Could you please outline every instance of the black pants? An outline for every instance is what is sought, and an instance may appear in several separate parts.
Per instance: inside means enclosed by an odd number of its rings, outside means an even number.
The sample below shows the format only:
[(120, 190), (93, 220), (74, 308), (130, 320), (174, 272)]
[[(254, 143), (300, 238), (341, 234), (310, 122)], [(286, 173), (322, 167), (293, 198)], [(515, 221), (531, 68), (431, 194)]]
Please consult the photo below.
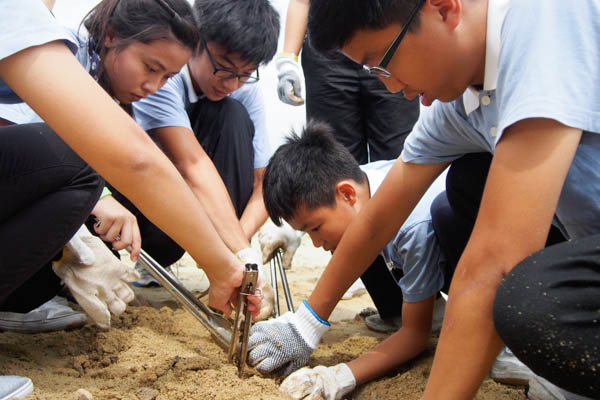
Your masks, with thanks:
[[(219, 102), (213, 102), (207, 99), (202, 99), (191, 106), (188, 112), (194, 133), (205, 151), (212, 160), (222, 179), (227, 189), (239, 219), (248, 202), (253, 190), (254, 178), (254, 151), (252, 143), (254, 136), (254, 126), (244, 106), (236, 100), (227, 97)], [(145, 217), (130, 201), (117, 191), (113, 191), (113, 196), (136, 216), (142, 239), (142, 248), (163, 266), (170, 265), (180, 259), (186, 251)]]
[(502, 339), (515, 355), (535, 372), (566, 390), (595, 399), (600, 399), (600, 234), (551, 246), (525, 259), (508, 274), (499, 287), (494, 304), (494, 323)]
[(327, 122), (333, 126), (336, 139), (349, 149), (359, 164), (397, 158), (402, 150), (405, 138), (412, 129), (419, 115), (419, 107), (418, 98), (411, 101), (405, 99), (402, 93), (390, 93), (378, 78), (369, 74), (361, 66), (334, 52), (323, 55), (315, 51), (310, 45), (309, 40), (305, 40), (302, 52), (302, 65), (306, 79), (306, 107), (307, 119), (315, 119)]
[[(432, 222), (438, 242), (447, 259), (445, 275), (452, 276), (472, 231), (479, 208), (480, 203), (492, 158), (491, 153), (474, 153), (463, 156), (452, 163), (446, 178), (446, 191), (436, 197), (431, 205)], [(548, 235), (547, 245), (558, 243), (566, 240), (557, 228), (552, 226)], [(447, 293), (449, 288), (449, 282), (443, 290)]]
[[(314, 119), (328, 122), (334, 129), (334, 135), (351, 153), (359, 164), (397, 158), (402, 151), (404, 142), (419, 116), (419, 107), (418, 98), (411, 101), (405, 99), (402, 93), (391, 94), (379, 79), (371, 75), (360, 66), (347, 58), (333, 52), (323, 55), (312, 48), (309, 40), (304, 40), (302, 54), (302, 65), (306, 79), (306, 107), (307, 119)], [(378, 257), (361, 278), (381, 317), (385, 319), (401, 315), (403, 296), (395, 278), (391, 275), (382, 257)]]
[(100, 176), (96, 173), (45, 124), (25, 124), (0, 128), (0, 311), (28, 312), (55, 296), (61, 288), (60, 281), (51, 269), (51, 260), (57, 256), (61, 250), (87, 218), (99, 198), (104, 182)]

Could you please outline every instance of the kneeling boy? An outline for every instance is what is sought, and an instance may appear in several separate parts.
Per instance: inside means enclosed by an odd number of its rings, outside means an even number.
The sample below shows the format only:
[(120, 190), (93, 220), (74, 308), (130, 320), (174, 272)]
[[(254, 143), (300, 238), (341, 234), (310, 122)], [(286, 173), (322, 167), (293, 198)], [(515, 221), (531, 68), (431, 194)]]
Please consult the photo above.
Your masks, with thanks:
[[(294, 134), (273, 155), (266, 170), (263, 184), (265, 205), (272, 220), (278, 225), (283, 218), (295, 229), (307, 232), (315, 246), (334, 251), (349, 224), (376, 191), (395, 161), (380, 161), (360, 166), (346, 148), (334, 139), (331, 128), (325, 123), (309, 122), (301, 138)], [(452, 271), (446, 271), (445, 259), (437, 243), (431, 222), (430, 209), (431, 202), (444, 188), (444, 178), (440, 177), (432, 185), (391, 242), (381, 252), (390, 269), (399, 268), (404, 273), (398, 284), (402, 290), (403, 300), (399, 299), (398, 307), (402, 307), (402, 328), (371, 351), (348, 363), (328, 368), (302, 369), (282, 383), (282, 389), (293, 395), (302, 396), (316, 391), (327, 398), (339, 398), (354, 389), (356, 385), (368, 381), (413, 358), (424, 350), (429, 339), (436, 296), (450, 281)], [(305, 364), (330, 323), (320, 321), (304, 301), (295, 314), (289, 313), (279, 318), (256, 324), (251, 331), (249, 360), (261, 371), (283, 370), (284, 376)], [(290, 362), (274, 357), (272, 342), (274, 337), (305, 344)]]

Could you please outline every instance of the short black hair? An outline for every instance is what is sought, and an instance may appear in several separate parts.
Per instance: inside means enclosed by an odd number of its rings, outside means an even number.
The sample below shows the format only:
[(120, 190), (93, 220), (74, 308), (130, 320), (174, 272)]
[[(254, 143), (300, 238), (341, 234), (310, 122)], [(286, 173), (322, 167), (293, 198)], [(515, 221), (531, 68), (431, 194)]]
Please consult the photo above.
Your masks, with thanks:
[[(269, 0), (195, 0), (193, 7), (197, 15), (201, 37), (207, 42), (213, 41), (225, 48), (228, 53), (238, 53), (244, 61), (255, 63), (257, 65), (268, 63), (276, 53), (280, 28), (280, 21), (278, 12), (274, 9)], [(203, 47), (198, 49), (199, 53), (203, 51)]]
[(343, 179), (352, 179), (360, 183), (366, 182), (366, 176), (351, 153), (333, 137), (333, 128), (326, 123), (310, 120), (299, 137), (293, 130), (287, 140), (275, 152), (266, 168), (263, 184), (263, 196), (267, 212), (275, 224), (280, 226), (281, 219), (288, 220), (294, 216), (300, 206), (304, 206), (311, 209), (323, 206), (331, 207), (335, 205), (336, 184)]
[[(308, 25), (309, 38), (312, 46), (321, 52), (341, 49), (357, 30), (365, 29), (380, 30), (392, 24), (399, 24), (403, 26), (407, 20), (411, 11), (423, 0), (311, 0), (309, 8)], [(418, 14), (409, 28), (409, 33), (418, 30), (420, 20)]]

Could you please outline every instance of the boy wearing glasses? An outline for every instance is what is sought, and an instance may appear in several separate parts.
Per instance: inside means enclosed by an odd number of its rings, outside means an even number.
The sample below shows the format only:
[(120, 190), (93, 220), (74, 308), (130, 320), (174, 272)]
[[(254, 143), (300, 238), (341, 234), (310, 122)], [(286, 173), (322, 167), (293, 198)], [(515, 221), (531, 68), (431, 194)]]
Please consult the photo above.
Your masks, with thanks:
[[(276, 52), (279, 30), (279, 16), (268, 0), (197, 0), (194, 4), (202, 39), (196, 51), (186, 66), (155, 94), (135, 103), (134, 116), (143, 129), (149, 132), (176, 166), (192, 190), (202, 202), (221, 236), (229, 238), (238, 245), (233, 251), (245, 250), (239, 255), (246, 261), (259, 262), (258, 255), (249, 248), (249, 240), (267, 218), (262, 198), (262, 174), (271, 155), (266, 126), (264, 105), (259, 86), (253, 84), (259, 80), (258, 66), (269, 62)], [(137, 212), (138, 221), (142, 235), (143, 248), (164, 266), (179, 260), (185, 251)], [(145, 273), (141, 285), (153, 284), (152, 278)]]
[[(454, 275), (443, 326), (432, 370), (424, 395), (425, 399), (472, 399), (503, 343), (536, 373), (564, 390), (537, 379), (530, 382), (530, 398), (576, 398), (566, 391), (593, 398), (600, 398), (600, 317), (600, 250), (600, 94), (598, 90), (600, 34), (600, 4), (593, 0), (581, 0), (575, 5), (558, 0), (412, 0), (408, 1), (316, 0), (310, 2), (309, 27), (312, 42), (319, 50), (338, 49), (379, 76), (390, 91), (403, 91), (407, 98), (419, 97), (426, 108), (406, 141), (403, 152), (377, 192), (346, 231), (327, 268), (307, 302), (315, 314), (286, 320), (285, 329), (296, 333), (301, 325), (321, 328), (339, 297), (397, 231), (427, 188), (450, 163), (446, 200), (431, 212), (437, 235), (442, 241), (464, 229), (457, 221), (473, 219), (474, 224)], [(467, 166), (456, 171), (479, 175), (479, 183), (453, 170), (459, 160), (481, 152), (492, 154), (489, 172), (471, 168), (478, 162), (467, 158)], [(553, 223), (569, 241), (543, 249)], [(293, 353), (291, 344), (279, 347), (270, 359), (286, 360)], [(474, 188), (480, 183), (484, 191), (480, 199)], [(331, 281), (336, 280), (337, 288), (330, 291)], [(294, 347), (305, 341), (301, 335)], [(268, 322), (254, 325), (255, 331)]]

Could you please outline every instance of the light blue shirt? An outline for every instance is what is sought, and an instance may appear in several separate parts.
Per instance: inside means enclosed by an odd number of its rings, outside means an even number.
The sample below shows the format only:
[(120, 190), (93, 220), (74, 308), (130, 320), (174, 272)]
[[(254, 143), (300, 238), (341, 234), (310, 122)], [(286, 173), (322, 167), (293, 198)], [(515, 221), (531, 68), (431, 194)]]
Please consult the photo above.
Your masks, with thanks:
[[(70, 34), (62, 27), (56, 21), (51, 13), (40, 0), (0, 0), (0, 60), (19, 52), (25, 49), (57, 40), (63, 40), (73, 51)], [(2, 79), (0, 79), (0, 103), (21, 103), (22, 101)], [(32, 75), (31, 79), (36, 79)]]
[(452, 161), (467, 153), (482, 152), (494, 153), (497, 144), (506, 128), (519, 121), (530, 118), (549, 118), (584, 131), (582, 138), (564, 184), (556, 211), (554, 223), (567, 238), (574, 239), (600, 233), (600, 23), (600, 3), (596, 0), (579, 0), (575, 3), (558, 0), (490, 0), (488, 6), (488, 25), (484, 89), (478, 92), (471, 88), (461, 98), (449, 103), (436, 102), (423, 112), (413, 131), (406, 140), (402, 154), (403, 161), (417, 163), (436, 163)]
[[(399, 230), (395, 237), (381, 252), (389, 269), (398, 268), (403, 270), (403, 276), (398, 282), (403, 294), (404, 302), (420, 302), (434, 295), (444, 286), (444, 268), (446, 261), (437, 241), (431, 220), (430, 208), (432, 202), (438, 194), (445, 190), (445, 172), (438, 177), (426, 192)], [(393, 165), (395, 160), (388, 161), (379, 161), (363, 165), (361, 169), (367, 174), (372, 197)]]
[[(63, 32), (71, 49), (82, 66), (89, 72), (92, 68), (93, 62), (88, 52), (88, 38), (87, 31), (82, 27), (77, 31), (70, 28), (61, 28), (61, 32)], [(27, 104), (21, 102), (17, 103), (9, 102), (3, 105), (0, 100), (0, 117), (17, 124), (44, 122)]]
[[(156, 93), (133, 104), (134, 116), (136, 120), (144, 130), (149, 131), (153, 129), (169, 126), (174, 126), (186, 128), (192, 130), (191, 124), (186, 110), (190, 104), (197, 102), (199, 97), (195, 92), (192, 85), (188, 68), (186, 64), (178, 74), (173, 77)], [(258, 84), (246, 84), (229, 95), (240, 102), (246, 109), (254, 125), (255, 131), (253, 140), (254, 156), (254, 168), (265, 168), (273, 152), (270, 147), (266, 123), (266, 116), (263, 98)]]

